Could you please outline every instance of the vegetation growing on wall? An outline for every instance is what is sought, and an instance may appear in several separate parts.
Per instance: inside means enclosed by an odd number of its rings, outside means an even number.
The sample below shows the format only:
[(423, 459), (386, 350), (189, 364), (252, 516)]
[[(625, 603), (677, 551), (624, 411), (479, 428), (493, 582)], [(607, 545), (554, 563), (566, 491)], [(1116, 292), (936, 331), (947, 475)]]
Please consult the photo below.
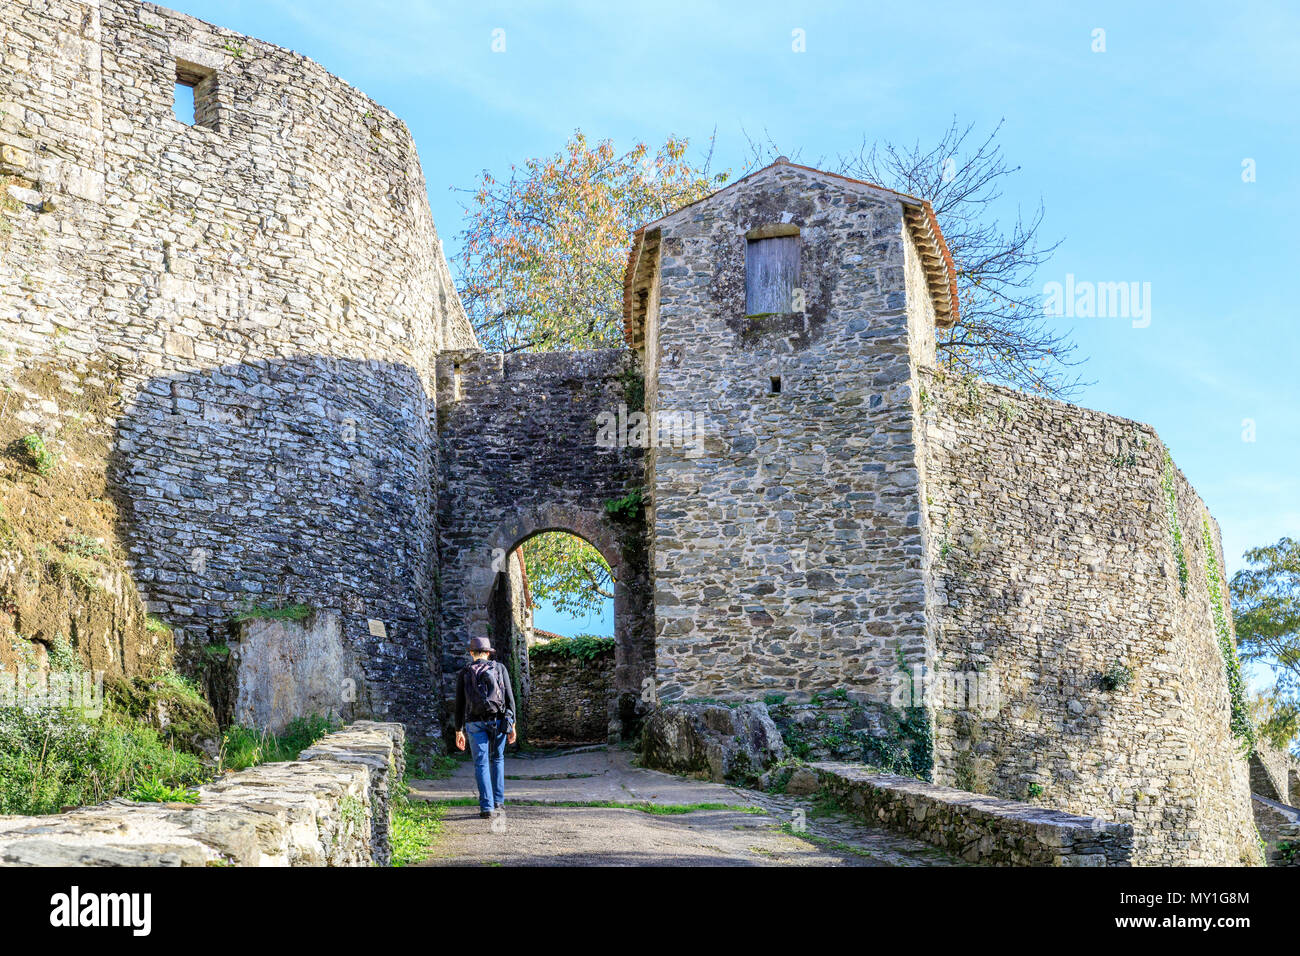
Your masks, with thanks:
[[(871, 731), (866, 708), (861, 702), (851, 699), (844, 687), (814, 694), (806, 704), (793, 703), (771, 696), (765, 701), (791, 755), (798, 761), (827, 757), (860, 761), (885, 772), (931, 780), (933, 768), (933, 738), (930, 717), (924, 705), (902, 708), (882, 707), (876, 715), (882, 733)], [(813, 709), (816, 713), (813, 720), (797, 720), (799, 710)]]
[(637, 516), (643, 503), (642, 491), (638, 488), (631, 491), (621, 498), (608, 500), (604, 502), (605, 511), (615, 519), (632, 520)]
[(1162, 485), (1165, 497), (1167, 518), (1173, 545), (1181, 594), (1187, 596), (1188, 569), (1181, 525), (1178, 515), (1174, 471), (1171, 456), (1166, 452), (1163, 465)]
[(244, 608), (232, 618), (235, 623), (242, 623), (254, 620), (272, 620), (301, 621), (311, 616), (313, 609), (310, 605), (299, 603), (287, 603), (272, 605), (251, 605)]
[(1203, 542), (1206, 550), (1206, 566), (1207, 588), (1212, 610), (1217, 641), (1223, 657), (1231, 704), (1231, 727), (1233, 734), (1241, 740), (1244, 747), (1252, 751), (1256, 744), (1254, 727), (1245, 695), (1245, 687), (1231, 628), (1225, 609), (1221, 575), (1219, 570), (1213, 536), (1208, 518), (1203, 518), (1202, 525)]
[(565, 637), (553, 639), (546, 643), (539, 643), (529, 649), (530, 656), (565, 656), (584, 662), (592, 660), (604, 653), (613, 651), (615, 644), (614, 638), (586, 634), (582, 634), (571, 638)]

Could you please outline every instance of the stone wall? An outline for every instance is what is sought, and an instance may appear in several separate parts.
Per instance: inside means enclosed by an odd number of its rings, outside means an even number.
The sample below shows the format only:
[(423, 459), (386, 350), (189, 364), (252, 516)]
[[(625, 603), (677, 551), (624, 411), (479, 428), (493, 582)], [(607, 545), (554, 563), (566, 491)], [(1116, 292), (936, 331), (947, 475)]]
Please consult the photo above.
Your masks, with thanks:
[(1300, 810), (1263, 797), (1258, 794), (1252, 794), (1254, 818), (1260, 837), (1264, 841), (1269, 865), (1300, 867)]
[[(1207, 557), (1222, 569), (1218, 530), (1199, 498), (1177, 470), (1151, 427), (1097, 412), (937, 373), (923, 373), (921, 403), (925, 433), (925, 488), (930, 536), (937, 673), (975, 676), (998, 690), (993, 708), (981, 709), (968, 700), (935, 700), (935, 782), (1006, 797), (1027, 797), (1067, 811), (1133, 824), (1135, 863), (1232, 864), (1259, 862), (1251, 819), (1246, 760), (1230, 727), (1230, 697), (1211, 601)], [(1212, 553), (1203, 544), (1207, 521)]]
[[(761, 697), (772, 691), (805, 697), (816, 691), (843, 687), (856, 697), (887, 700), (899, 657), (917, 664), (926, 660), (923, 548), (911, 360), (918, 336), (934, 336), (925, 309), (908, 309), (905, 212), (897, 194), (779, 163), (647, 228), (645, 242), (657, 237), (658, 278), (647, 294), (645, 333), (648, 393), (657, 414), (686, 413), (703, 423), (704, 441), (691, 445), (662, 444), (652, 452), (651, 544), (654, 562), (658, 693), (661, 699)], [(745, 315), (746, 233), (774, 223), (799, 228), (803, 312), (755, 316)]]
[[(53, 0), (0, 5), (5, 67), (0, 93), (0, 175), (5, 176), (0, 244), (0, 373), (22, 403), (6, 409), (61, 451), (85, 431), (108, 431), (112, 447), (97, 467), (111, 471), (136, 578), (150, 609), (177, 628), (181, 652), (195, 661), (199, 644), (225, 641), (232, 612), (247, 604), (301, 602), (336, 613), (359, 668), (354, 676), (366, 712), (398, 715), (420, 733), (437, 730), (436, 664), (429, 652), (434, 537), (433, 356), (438, 349), (474, 345), (434, 229), (414, 144), (401, 120), (300, 55), (151, 5), (125, 0)], [(200, 78), (200, 125), (186, 125), (172, 116), (177, 78)], [(101, 413), (81, 415), (83, 393), (104, 386), (112, 395)]]
[(614, 686), (614, 653), (612, 648), (588, 659), (542, 650), (547, 645), (535, 645), (529, 654), (532, 681), (529, 717), (523, 728), (529, 742), (604, 742), (608, 736), (609, 706)]
[(0, 816), (0, 866), (356, 866), (387, 865), (391, 858), (389, 809), (391, 786), (404, 775), (404, 732), (401, 725), (358, 722), (317, 742), (292, 762), (265, 764), (227, 776), (198, 789), (198, 803), (149, 804), (119, 800), (58, 815), (37, 817)]
[[(641, 510), (625, 517), (612, 514), (605, 505), (643, 487), (642, 454), (638, 447), (597, 447), (598, 416), (626, 404), (630, 381), (639, 376), (634, 354), (617, 349), (587, 352), (495, 354), (468, 351), (443, 354), (437, 360), (441, 481), (439, 525), (441, 557), (440, 618), (444, 695), (454, 700), (455, 675), (467, 660), (463, 649), (470, 637), (488, 635), (494, 594), (509, 586), (505, 572), (510, 552), (532, 534), (550, 530), (567, 531), (585, 539), (604, 556), (615, 576), (615, 684), (625, 703), (622, 719), (632, 719), (642, 680), (649, 676), (653, 659), (652, 616)], [(498, 657), (509, 664), (513, 652), (507, 626), (509, 600), (504, 601), (493, 638)]]
[(884, 826), (942, 847), (968, 862), (989, 865), (1037, 866), (1126, 866), (1133, 862), (1133, 825), (1121, 824), (930, 784), (913, 778), (874, 773), (856, 764), (822, 763), (812, 765), (824, 790), (842, 806), (873, 824)]
[(1250, 755), (1250, 783), (1252, 792), (1278, 802), (1293, 806), (1300, 804), (1300, 790), (1297, 786), (1297, 768), (1300, 764), (1288, 751), (1262, 740), (1257, 742), (1254, 752)]

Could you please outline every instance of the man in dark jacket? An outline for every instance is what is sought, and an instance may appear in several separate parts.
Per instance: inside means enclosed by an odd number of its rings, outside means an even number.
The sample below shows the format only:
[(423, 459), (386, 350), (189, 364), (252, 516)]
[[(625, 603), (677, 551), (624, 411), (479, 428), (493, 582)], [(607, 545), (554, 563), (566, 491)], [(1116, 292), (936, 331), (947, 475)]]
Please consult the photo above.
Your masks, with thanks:
[(457, 749), (464, 751), (467, 733), (474, 762), (481, 817), (486, 818), (504, 807), (504, 745), (516, 742), (515, 705), (510, 678), (503, 664), (489, 659), (492, 651), (491, 642), (486, 638), (472, 638), (469, 647), (472, 662), (462, 669), (457, 684), (455, 721)]

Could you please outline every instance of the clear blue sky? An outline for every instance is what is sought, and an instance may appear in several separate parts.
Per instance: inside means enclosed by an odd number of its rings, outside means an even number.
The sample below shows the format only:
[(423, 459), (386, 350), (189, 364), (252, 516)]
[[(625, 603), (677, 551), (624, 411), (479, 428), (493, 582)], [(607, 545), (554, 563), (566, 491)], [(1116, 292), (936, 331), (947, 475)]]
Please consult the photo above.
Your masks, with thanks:
[[(473, 185), (484, 168), (502, 172), (510, 162), (557, 150), (575, 128), (624, 146), (677, 133), (702, 142), (716, 126), (720, 168), (743, 166), (744, 135), (767, 132), (784, 151), (815, 165), (872, 138), (934, 141), (954, 115), (986, 129), (1004, 117), (1004, 153), (1023, 169), (1007, 192), (1008, 209), (1046, 204), (1046, 234), (1065, 239), (1040, 280), (1151, 283), (1150, 327), (1134, 329), (1129, 319), (1073, 320), (1092, 385), (1075, 402), (1154, 424), (1221, 524), (1230, 571), (1245, 548), (1300, 533), (1300, 386), (1297, 381), (1295, 222), (1300, 215), (1300, 12), (1278, 3), (1186, 3), (1134, 9), (1132, 3), (993, 3), (889, 4), (690, 3), (466, 4), (403, 0), (173, 0), (181, 11), (305, 53), (404, 118), (418, 143), (437, 225), (451, 250), (460, 227), (460, 200), (448, 187)], [(1256, 441), (1242, 441), (1243, 418), (1255, 421)], [(505, 53), (491, 51), (495, 29), (505, 30)], [(1242, 182), (1243, 160), (1255, 163), (1256, 182)], [(791, 49), (795, 29), (805, 31), (806, 52)], [(1105, 52), (1093, 52), (1097, 28), (1105, 30)]]

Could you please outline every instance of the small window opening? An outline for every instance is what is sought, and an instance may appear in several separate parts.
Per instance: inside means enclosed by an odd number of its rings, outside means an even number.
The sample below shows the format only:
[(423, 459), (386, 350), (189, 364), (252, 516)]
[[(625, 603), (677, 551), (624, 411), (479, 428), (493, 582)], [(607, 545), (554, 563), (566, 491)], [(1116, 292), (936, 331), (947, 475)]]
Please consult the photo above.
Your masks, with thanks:
[(772, 376), (770, 379), (770, 394), (780, 394), (782, 385), (780, 376)]
[(217, 129), (216, 89), (218, 76), (214, 70), (183, 61), (177, 61), (174, 90), (174, 114), (181, 123)]
[(786, 313), (800, 311), (796, 298), (800, 283), (799, 227), (789, 224), (775, 224), (750, 230), (747, 236), (745, 271), (746, 280), (746, 314), (750, 316)]

